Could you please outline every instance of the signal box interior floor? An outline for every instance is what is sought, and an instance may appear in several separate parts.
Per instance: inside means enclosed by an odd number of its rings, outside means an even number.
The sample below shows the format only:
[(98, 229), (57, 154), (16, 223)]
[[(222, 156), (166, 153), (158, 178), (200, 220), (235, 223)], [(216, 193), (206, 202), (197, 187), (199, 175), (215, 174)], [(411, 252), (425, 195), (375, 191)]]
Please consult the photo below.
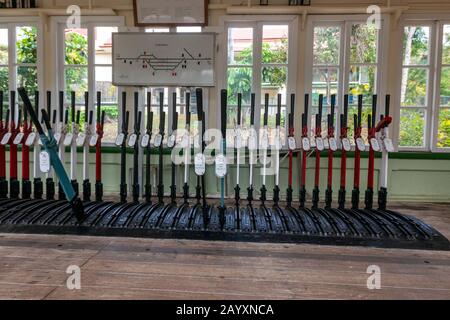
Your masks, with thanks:
[[(206, 241), (167, 239), (98, 237), (65, 235), (41, 235), (2, 233), (0, 237), (0, 299), (304, 299), (450, 299), (450, 251), (394, 249), (318, 245)], [(442, 232), (446, 237), (450, 237), (450, 204), (423, 204), (405, 205), (398, 203), (393, 208), (420, 218)], [(81, 268), (81, 290), (67, 290), (67, 267), (75, 264)], [(368, 290), (367, 285), (367, 268), (371, 265), (379, 265), (381, 273), (381, 290)]]

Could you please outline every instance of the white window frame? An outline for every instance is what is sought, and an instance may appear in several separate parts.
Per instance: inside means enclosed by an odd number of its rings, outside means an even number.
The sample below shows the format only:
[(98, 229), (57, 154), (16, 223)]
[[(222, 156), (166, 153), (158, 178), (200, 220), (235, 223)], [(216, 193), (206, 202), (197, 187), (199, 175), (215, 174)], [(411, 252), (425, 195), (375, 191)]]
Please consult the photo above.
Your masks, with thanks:
[[(95, 64), (95, 27), (115, 27), (119, 28), (125, 26), (125, 19), (121, 16), (82, 16), (81, 21), (80, 28), (84, 28), (88, 29), (88, 63), (86, 67), (88, 71), (88, 91), (93, 93), (96, 91), (95, 82), (95, 67), (101, 64)], [(65, 69), (65, 40), (64, 31), (67, 27), (67, 16), (56, 16), (51, 18), (51, 22), (52, 28), (56, 33), (55, 57), (54, 74), (53, 96), (57, 97), (59, 91), (65, 91), (65, 85), (64, 72), (61, 71)], [(96, 94), (89, 94), (89, 108), (92, 110), (95, 104)], [(120, 115), (121, 96), (124, 88), (119, 86), (117, 89), (118, 91), (118, 95), (119, 117)], [(109, 146), (115, 145), (111, 142), (102, 142), (102, 145)], [(96, 114), (94, 111), (93, 116), (95, 122)]]
[[(437, 44), (436, 57), (436, 66), (434, 96), (433, 110), (432, 117), (433, 117), (432, 126), (431, 144), (432, 146), (431, 151), (434, 152), (446, 153), (450, 152), (450, 147), (437, 147), (437, 136), (439, 124), (439, 113), (441, 109), (440, 100), (440, 89), (441, 75), (442, 67), (450, 67), (450, 64), (442, 64), (443, 35), (443, 31), (444, 25), (450, 25), (450, 17), (446, 18), (448, 19), (443, 19), (436, 22), (436, 30), (437, 34), (436, 39)], [(448, 110), (450, 108), (446, 107)]]
[[(365, 23), (370, 15), (309, 15), (307, 18), (306, 55), (305, 72), (305, 92), (312, 93), (313, 49), (314, 27), (319, 26), (338, 26), (341, 28), (339, 72), (338, 97), (336, 103), (339, 108), (336, 112), (343, 112), (344, 94), (348, 93), (349, 87), (349, 74), (351, 65), (358, 65), (360, 64), (350, 63), (350, 46), (351, 26), (356, 23)], [(384, 106), (384, 97), (387, 93), (387, 64), (389, 45), (386, 36), (390, 29), (390, 16), (382, 13), (381, 18), (381, 28), (378, 33), (377, 46), (377, 60), (374, 64), (377, 70), (374, 93), (378, 95), (378, 106)], [(340, 120), (338, 115), (336, 121), (335, 135), (339, 138), (340, 126)], [(385, 111), (377, 107), (377, 117)], [(308, 120), (310, 129), (312, 124), (311, 114)], [(361, 65), (370, 65), (373, 63), (361, 63)]]
[[(24, 21), (24, 17), (13, 17), (3, 18), (0, 18), (0, 28), (8, 30), (8, 65), (1, 65), (1, 67), (7, 67), (9, 79), (8, 82), (8, 91), (17, 91), (17, 72), (16, 68), (19, 66), (32, 66), (37, 68), (37, 90), (41, 93), (39, 97), (39, 104), (42, 105), (44, 96), (42, 93), (44, 90), (44, 76), (43, 31), (44, 30), (42, 20), (38, 17), (27, 17)], [(36, 63), (31, 64), (17, 63), (16, 58), (16, 27), (20, 27), (23, 26), (29, 26), (36, 27), (37, 37), (37, 58)], [(15, 117), (19, 113), (17, 107)], [(18, 101), (18, 97), (16, 94), (16, 104)], [(29, 95), (34, 95), (34, 92), (30, 92)]]
[[(289, 101), (289, 97), (292, 93), (297, 94), (297, 85), (298, 35), (299, 25), (297, 16), (289, 15), (273, 15), (269, 16), (263, 15), (235, 15), (222, 17), (219, 24), (223, 31), (219, 36), (218, 61), (218, 66), (217, 70), (218, 74), (223, 76), (217, 77), (216, 100), (216, 127), (220, 128), (221, 119), (220, 106), (220, 90), (227, 87), (227, 77), (228, 59), (227, 55), (228, 47), (228, 28), (249, 27), (253, 27), (253, 44), (252, 83), (252, 93), (255, 93), (255, 118), (254, 125), (257, 132), (260, 128), (261, 106), (261, 73), (262, 67), (261, 54), (263, 25), (288, 25), (288, 58), (287, 69), (288, 69), (286, 85), (286, 120), (290, 110)], [(285, 121), (286, 129), (289, 121)]]
[[(400, 38), (399, 63), (397, 74), (398, 76), (398, 83), (395, 89), (396, 93), (395, 105), (399, 107), (392, 110), (395, 112), (394, 117), (394, 141), (397, 140), (398, 151), (431, 151), (431, 135), (434, 116), (434, 93), (435, 73), (436, 45), (435, 47), (436, 37), (436, 24), (431, 20), (421, 20), (404, 18), (399, 25)], [(404, 66), (403, 63), (403, 50), (404, 28), (408, 26), (426, 26), (430, 28), (429, 41), (429, 65), (419, 65), (416, 67), (428, 69), (427, 89), (426, 98), (426, 106), (422, 107), (402, 107), (401, 104), (400, 98), (402, 75)], [(419, 110), (424, 109), (426, 112), (426, 116), (424, 126), (424, 142), (423, 146), (401, 146), (398, 144), (400, 129), (400, 112), (402, 108), (414, 110), (413, 109)], [(409, 65), (408, 68), (415, 67), (415, 65)]]

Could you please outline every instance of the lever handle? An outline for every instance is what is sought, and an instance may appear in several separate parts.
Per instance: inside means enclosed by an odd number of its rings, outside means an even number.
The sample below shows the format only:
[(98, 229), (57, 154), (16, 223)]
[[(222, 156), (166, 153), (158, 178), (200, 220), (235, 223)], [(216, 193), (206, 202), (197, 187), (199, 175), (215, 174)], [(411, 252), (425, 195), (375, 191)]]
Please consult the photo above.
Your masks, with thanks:
[(385, 98), (385, 116), (389, 116), (390, 102), (390, 96), (388, 93)]
[(177, 121), (178, 119), (176, 109), (176, 102), (177, 96), (176, 92), (173, 92), (172, 99), (172, 104), (173, 108), (172, 115), (172, 131), (175, 131), (177, 127)]
[(65, 92), (61, 91), (59, 93), (59, 121), (61, 124), (64, 120), (63, 115), (64, 117), (64, 93)]
[(281, 101), (282, 97), (281, 94), (278, 94), (277, 97), (277, 108), (276, 121), (276, 125), (277, 127), (280, 126), (281, 122)]
[(251, 93), (251, 107), (250, 124), (253, 125), (254, 125), (255, 111), (255, 93)]
[(323, 94), (319, 94), (319, 99), (318, 112), (319, 120), (321, 123), (323, 111)]
[(349, 98), (348, 94), (345, 94), (344, 97), (344, 108), (343, 119), (340, 121), (342, 122), (344, 127), (347, 127), (348, 121), (348, 98)]
[[(53, 112), (52, 123), (55, 124), (56, 123), (57, 115), (57, 110), (53, 110)], [(48, 112), (47, 114), (49, 114)]]
[[(127, 125), (128, 119), (126, 119), (127, 115), (126, 114), (126, 93), (124, 90), (122, 93), (122, 130), (124, 133), (127, 132)], [(100, 113), (99, 113), (97, 109), (97, 122), (99, 118), (100, 117), (98, 117)]]
[(196, 91), (197, 110), (197, 116), (199, 121), (203, 121), (203, 99), (202, 90), (201, 88), (197, 88)]
[(237, 98), (237, 125), (240, 126), (241, 124), (241, 116), (242, 100), (242, 94), (240, 93), (238, 93)]
[(89, 92), (87, 91), (86, 90), (84, 94), (85, 106), (85, 114), (84, 112), (85, 118), (85, 122), (89, 122), (90, 125), (91, 123), (89, 117), (90, 116), (89, 105)]
[(290, 101), (291, 105), (290, 112), (289, 123), (289, 127), (292, 128), (294, 127), (294, 118), (295, 100), (295, 93), (294, 95), (292, 92)]
[(15, 122), (15, 91), (11, 91), (10, 94), (10, 103), (11, 115), (10, 113), (11, 121), (14, 122)]
[(362, 112), (363, 97), (360, 93), (360, 95), (358, 95), (358, 111), (357, 122), (355, 122), (359, 128), (360, 126), (361, 128)]
[(88, 124), (91, 125), (92, 125), (93, 119), (93, 110), (90, 110), (89, 113)]
[(221, 91), (221, 127), (222, 139), (225, 139), (226, 135), (226, 131), (227, 113), (227, 90), (223, 89)]
[(267, 126), (268, 122), (268, 113), (269, 99), (269, 95), (267, 92), (265, 95), (264, 110), (263, 126)]
[(71, 91), (71, 121), (72, 123), (76, 121), (75, 116), (76, 107), (75, 106), (75, 92), (73, 91)]
[[(309, 103), (309, 94), (305, 94), (304, 99), (304, 110), (305, 118), (308, 119), (308, 115)], [(305, 126), (307, 125), (305, 122)]]
[(189, 127), (190, 125), (191, 118), (190, 107), (190, 93), (188, 90), (186, 93), (186, 123)]
[(76, 115), (76, 121), (75, 121), (77, 125), (80, 123), (80, 119), (81, 111), (79, 110), (77, 110)]
[(377, 96), (375, 93), (372, 97), (372, 108), (371, 127), (375, 127), (376, 116), (377, 108)]

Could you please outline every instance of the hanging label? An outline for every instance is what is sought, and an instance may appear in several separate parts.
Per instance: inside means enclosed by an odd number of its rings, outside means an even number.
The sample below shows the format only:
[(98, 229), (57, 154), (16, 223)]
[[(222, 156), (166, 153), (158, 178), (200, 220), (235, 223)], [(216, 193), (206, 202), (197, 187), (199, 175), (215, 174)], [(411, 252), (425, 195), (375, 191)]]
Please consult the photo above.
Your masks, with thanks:
[(132, 133), (129, 137), (128, 141), (128, 145), (129, 147), (133, 147), (135, 144), (137, 139), (137, 135), (134, 133)]
[(26, 147), (27, 146), (30, 146), (34, 144), (36, 136), (35, 132), (31, 132), (28, 136), (25, 142)]
[(274, 144), (275, 150), (281, 150), (282, 146), (281, 138), (280, 137), (278, 133), (275, 137), (275, 141), (274, 141), (275, 143)]
[(98, 135), (95, 133), (90, 137), (89, 142), (89, 146), (94, 147), (92, 146), (96, 146), (98, 139)]
[(5, 134), (2, 139), (1, 142), (2, 145), (6, 145), (9, 141), (11, 137), (12, 134), (9, 132), (5, 133)]
[(216, 156), (215, 161), (215, 168), (216, 176), (220, 178), (224, 177), (226, 175), (227, 171), (227, 161), (226, 157), (222, 154), (220, 154)]
[(336, 151), (338, 149), (337, 144), (337, 142), (335, 138), (334, 137), (330, 137), (328, 140), (329, 148), (332, 151)]
[(40, 171), (46, 173), (50, 171), (50, 159), (49, 154), (45, 151), (41, 151), (39, 155), (39, 159)]
[(72, 133), (67, 133), (65, 137), (63, 142), (64, 146), (70, 146), (72, 142), (73, 138), (73, 137)]
[(364, 140), (360, 137), (356, 139), (356, 145), (359, 151), (365, 151), (365, 144)]
[(162, 135), (159, 133), (155, 135), (154, 142), (154, 146), (156, 147), (160, 147), (162, 143)]
[(380, 146), (377, 139), (375, 138), (371, 138), (370, 140), (370, 144), (373, 150), (376, 152), (380, 151)]
[(308, 137), (303, 137), (302, 140), (302, 150), (307, 151), (309, 151), (311, 147), (310, 145), (310, 141)]
[(316, 147), (319, 151), (323, 151), (324, 149), (324, 143), (322, 138), (320, 137), (316, 137), (315, 139)]
[(289, 150), (293, 151), (294, 150), (296, 149), (296, 141), (294, 137), (290, 136), (289, 138), (288, 136), (288, 146)]
[(257, 140), (256, 136), (252, 135), (250, 135), (249, 138), (248, 145), (248, 149), (253, 151), (256, 150), (257, 150)]
[(240, 131), (236, 131), (239, 132), (238, 136), (237, 134), (235, 140), (235, 148), (238, 149), (242, 148), (242, 139), (241, 135), (240, 135)]
[(13, 144), (17, 145), (20, 144), (23, 138), (24, 134), (21, 132), (19, 132), (15, 137), (13, 141)]
[(141, 146), (142, 148), (146, 148), (148, 146), (150, 139), (150, 135), (146, 133), (146, 134), (143, 135), (141, 139)]
[(204, 155), (200, 153), (199, 153), (195, 155), (194, 160), (194, 165), (195, 173), (198, 175), (204, 175), (205, 171), (205, 164), (206, 160)]
[(190, 138), (188, 134), (184, 134), (186, 135), (183, 135), (181, 142), (181, 147), (184, 148), (188, 148), (190, 145)]
[(389, 138), (384, 138), (383, 141), (384, 146), (386, 151), (389, 152), (394, 152), (394, 148), (392, 140)]
[(347, 152), (351, 150), (351, 146), (350, 141), (348, 138), (342, 138), (341, 141), (343, 150), (347, 151)]
[(261, 143), (261, 149), (268, 149), (269, 146), (268, 135), (264, 133), (262, 136), (260, 143)]
[(170, 148), (173, 148), (175, 144), (176, 140), (176, 136), (172, 134), (173, 135), (170, 135), (167, 142), (167, 146)]
[(116, 138), (115, 140), (115, 144), (118, 146), (121, 146), (123, 143), (125, 137), (124, 133), (119, 133)]
[(86, 138), (86, 135), (83, 133), (79, 133), (79, 134), (76, 139), (76, 145), (79, 147), (83, 146), (85, 142)]
[(55, 133), (54, 136), (55, 140), (57, 145), (59, 145), (61, 137), (61, 135), (58, 131), (58, 133)]

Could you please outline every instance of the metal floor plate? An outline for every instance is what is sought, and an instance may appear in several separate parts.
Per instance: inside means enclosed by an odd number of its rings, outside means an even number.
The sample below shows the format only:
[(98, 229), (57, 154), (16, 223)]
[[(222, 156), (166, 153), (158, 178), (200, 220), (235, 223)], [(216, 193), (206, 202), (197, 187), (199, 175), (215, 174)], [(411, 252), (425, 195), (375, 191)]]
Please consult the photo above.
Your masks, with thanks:
[[(60, 234), (168, 238), (240, 241), (299, 243), (335, 245), (349, 245), (414, 249), (450, 250), (450, 242), (436, 230), (415, 217), (405, 215), (389, 210), (369, 210), (307, 209), (295, 207), (263, 206), (254, 206), (243, 204), (238, 207), (230, 206), (223, 213), (225, 219), (221, 219), (221, 212), (218, 208), (210, 206), (204, 209), (200, 204), (179, 204), (92, 202), (84, 202), (86, 218), (79, 224), (73, 216), (67, 201), (6, 199), (0, 199), (0, 232)], [(206, 229), (204, 218), (205, 214), (209, 217)]]

